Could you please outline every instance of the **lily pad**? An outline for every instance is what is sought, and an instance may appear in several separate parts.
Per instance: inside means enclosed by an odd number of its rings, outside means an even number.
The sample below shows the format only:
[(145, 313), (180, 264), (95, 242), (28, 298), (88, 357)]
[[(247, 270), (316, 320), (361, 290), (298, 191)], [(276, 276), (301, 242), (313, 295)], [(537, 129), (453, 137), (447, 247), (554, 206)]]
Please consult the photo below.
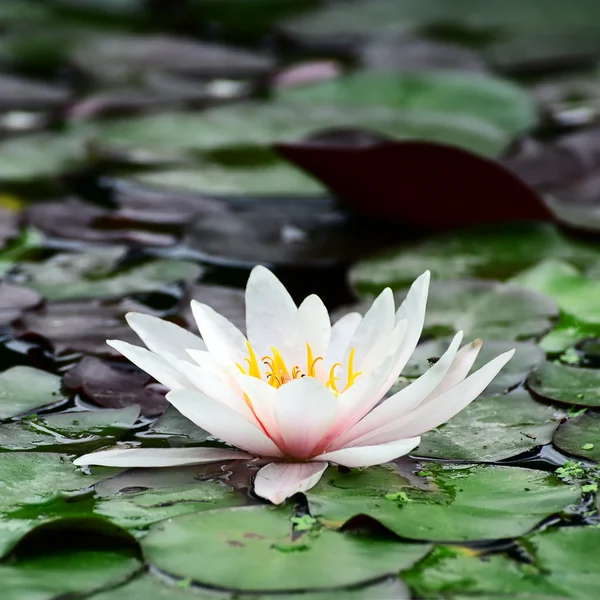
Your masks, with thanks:
[(550, 443), (560, 420), (566, 414), (557, 409), (535, 402), (525, 390), (518, 390), (510, 394), (483, 398), (475, 401), (445, 424), (423, 435), (421, 445), (412, 453), (417, 456), (443, 459), (472, 461), (497, 461), (509, 458), (531, 450), (535, 447)]
[(23, 278), (31, 288), (37, 291), (48, 300), (60, 300), (111, 297), (140, 292), (156, 291), (170, 283), (195, 280), (203, 270), (194, 263), (181, 260), (159, 259), (137, 266), (118, 269), (117, 260), (124, 258), (121, 248), (89, 250), (85, 253), (59, 254), (42, 263), (21, 263), (20, 270)]
[(554, 598), (585, 599), (594, 597), (597, 589), (597, 572), (594, 566), (594, 557), (600, 546), (597, 529), (586, 527), (556, 529), (532, 536), (525, 541), (526, 547), (533, 554), (534, 564), (520, 563), (503, 555), (476, 556), (456, 548), (441, 547), (417, 566), (403, 573), (402, 577), (420, 597), (462, 597), (497, 598), (509, 596), (515, 598)]
[(17, 366), (0, 373), (0, 419), (11, 418), (67, 400), (61, 390), (61, 379), (54, 375), (34, 368), (23, 366)]
[(439, 71), (417, 72), (379, 72), (367, 71), (345, 77), (280, 91), (278, 97), (285, 100), (307, 102), (311, 104), (360, 107), (365, 106), (387, 106), (406, 111), (415, 111), (419, 114), (425, 114), (429, 111), (444, 114), (450, 122), (455, 115), (478, 118), (493, 124), (510, 135), (530, 129), (537, 122), (537, 109), (534, 101), (527, 92), (511, 83), (490, 76), (468, 73)]
[(560, 450), (568, 454), (578, 456), (600, 462), (600, 415), (594, 412), (587, 411), (583, 414), (569, 419), (565, 422), (561, 424), (554, 435), (553, 442)]
[(600, 281), (584, 276), (575, 268), (566, 262), (554, 260), (547, 260), (512, 278), (513, 282), (529, 289), (544, 293), (555, 299), (562, 310), (579, 321), (596, 325), (600, 325)]
[(123, 409), (108, 409), (100, 411), (87, 411), (52, 414), (42, 417), (28, 418), (19, 422), (0, 425), (0, 451), (19, 451), (40, 450), (84, 453), (115, 442), (132, 428), (139, 415), (139, 406), (131, 406)]
[[(546, 296), (514, 285), (474, 280), (470, 281), (433, 281), (430, 287), (425, 324), (425, 333), (437, 337), (441, 335), (450, 335), (459, 330), (463, 330), (467, 339), (479, 337), (485, 340), (520, 340), (538, 337), (552, 328), (554, 322), (558, 319), (559, 311), (554, 301)], [(406, 296), (407, 290), (395, 294), (397, 306)]]
[(143, 440), (146, 445), (165, 445), (169, 447), (177, 447), (194, 446), (206, 441), (209, 437), (209, 433), (204, 430), (182, 415), (178, 410), (171, 406), (169, 406), (164, 414), (145, 432), (138, 434), (138, 439)]
[(500, 226), (472, 228), (430, 238), (422, 242), (386, 252), (358, 263), (350, 272), (350, 279), (354, 288), (361, 294), (378, 293), (387, 286), (398, 289), (408, 285), (427, 269), (431, 270), (433, 279), (457, 279), (475, 277), (505, 279), (549, 257), (568, 261), (577, 267), (586, 270), (597, 264), (600, 259), (600, 249), (597, 245), (568, 237), (551, 224), (539, 223), (524, 223)]
[(527, 388), (538, 396), (549, 401), (563, 404), (587, 407), (600, 407), (600, 371), (598, 370), (573, 367), (555, 362), (546, 362), (527, 379)]
[[(154, 567), (178, 577), (222, 588), (243, 590), (288, 591), (354, 585), (381, 577), (411, 565), (426, 554), (430, 548), (427, 544), (408, 544), (392, 541), (345, 534), (324, 529), (308, 532), (296, 539), (292, 534), (292, 524), (288, 510), (259, 506), (210, 511), (181, 516), (153, 526), (142, 542), (145, 556)], [(206, 548), (211, 548), (210, 554), (206, 554)]]
[(126, 581), (142, 567), (141, 562), (136, 558), (122, 552), (112, 551), (76, 550), (78, 551), (57, 552), (9, 564), (0, 565), (0, 575), (3, 587), (3, 597), (7, 600), (52, 600), (56, 598), (85, 595)]
[(456, 145), (489, 156), (496, 156), (504, 150), (510, 142), (511, 136), (494, 124), (471, 116), (458, 114), (450, 121), (446, 113), (418, 112), (405, 113), (389, 107), (341, 107), (333, 105), (320, 105), (307, 102), (277, 101), (272, 103), (256, 104), (248, 103), (212, 109), (203, 113), (201, 118), (193, 113), (167, 113), (112, 121), (104, 124), (94, 135), (95, 143), (104, 150), (140, 152), (149, 159), (158, 160), (188, 159), (195, 156), (209, 157), (209, 151), (239, 147), (267, 148), (278, 142), (301, 138), (320, 131), (341, 128), (363, 129), (387, 137), (398, 139), (422, 139)]
[[(389, 465), (351, 472), (346, 475), (326, 472), (320, 483), (307, 494), (313, 515), (341, 524), (357, 514), (367, 514), (405, 538), (442, 541), (468, 541), (522, 536), (549, 515), (559, 512), (579, 499), (580, 491), (577, 487), (563, 485), (552, 475), (522, 468), (498, 466), (427, 465), (429, 489), (418, 489), (400, 476), (392, 477)], [(378, 484), (376, 473), (382, 478)], [(363, 479), (368, 477), (366, 486)]]
[[(503, 393), (519, 385), (535, 367), (539, 366), (545, 359), (545, 354), (536, 344), (529, 342), (522, 342), (491, 340), (486, 340), (471, 370), (476, 370), (497, 356), (513, 348), (517, 349), (515, 355), (481, 394), (486, 395), (491, 395)], [(417, 378), (430, 368), (430, 360), (440, 357), (450, 345), (450, 339), (438, 339), (428, 341), (418, 345), (409, 362), (402, 373), (403, 378)]]

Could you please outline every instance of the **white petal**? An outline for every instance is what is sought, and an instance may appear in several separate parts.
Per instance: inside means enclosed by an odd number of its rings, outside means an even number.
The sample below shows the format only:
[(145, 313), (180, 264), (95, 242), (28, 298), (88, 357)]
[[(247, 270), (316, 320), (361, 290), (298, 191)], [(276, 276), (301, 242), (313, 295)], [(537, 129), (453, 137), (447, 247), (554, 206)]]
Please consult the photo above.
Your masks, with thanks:
[(141, 313), (131, 312), (126, 314), (126, 319), (129, 325), (151, 351), (160, 354), (167, 352), (176, 356), (180, 359), (190, 362), (190, 358), (186, 351), (188, 349), (205, 350), (206, 346), (201, 338), (177, 325), (153, 316)]
[(282, 439), (275, 420), (274, 412), (275, 396), (277, 390), (264, 381), (252, 376), (244, 375), (238, 372), (235, 377), (236, 381), (243, 393), (247, 395), (252, 406), (253, 413), (267, 431), (269, 436), (279, 445), (282, 445)]
[(246, 322), (248, 339), (259, 355), (267, 354), (272, 345), (280, 349), (286, 346), (286, 341), (291, 334), (290, 326), (294, 323), (297, 310), (295, 303), (286, 289), (273, 273), (261, 266), (257, 266), (252, 271), (249, 277), (246, 289)]
[(165, 352), (164, 357), (168, 362), (188, 379), (191, 384), (191, 389), (196, 389), (211, 398), (220, 401), (239, 413), (253, 424), (258, 424), (234, 378), (230, 375), (220, 370), (203, 368), (194, 363), (183, 361)]
[(350, 340), (358, 327), (362, 321), (362, 315), (356, 312), (352, 312), (345, 315), (332, 325), (329, 348), (325, 359), (326, 369), (329, 370), (333, 364), (337, 363), (342, 361), (348, 349)]
[(375, 431), (356, 441), (368, 443), (383, 443), (411, 436), (420, 435), (446, 422), (472, 402), (489, 384), (508, 361), (514, 354), (514, 349), (495, 358), (477, 371), (449, 390), (438, 396), (432, 402), (423, 402), (417, 409), (385, 426), (380, 433)]
[(172, 390), (192, 387), (188, 379), (174, 368), (162, 357), (144, 348), (140, 347), (118, 340), (107, 340), (107, 344), (114, 348), (134, 364), (147, 373), (163, 385)]
[[(354, 365), (357, 370), (373, 346), (392, 332), (395, 326), (394, 315), (394, 300), (393, 295), (390, 289), (386, 288), (375, 300), (370, 308), (367, 312), (350, 341), (343, 363), (346, 365), (349, 358), (350, 353), (354, 348)], [(342, 372), (340, 384), (343, 388), (347, 383), (347, 372)]]
[(274, 410), (275, 417), (279, 431), (284, 441), (286, 454), (300, 458), (307, 458), (327, 432), (333, 423), (337, 414), (338, 402), (332, 392), (316, 379), (307, 377), (289, 382), (278, 389), (275, 397)]
[(442, 381), (431, 393), (427, 399), (428, 402), (450, 389), (465, 379), (473, 365), (477, 357), (482, 346), (482, 340), (477, 339), (461, 348), (457, 353), (446, 375)]
[(272, 463), (265, 466), (257, 473), (254, 484), (254, 490), (257, 495), (267, 499), (278, 505), (296, 493), (306, 491), (316, 485), (328, 466), (326, 462), (309, 462), (307, 463)]
[(131, 449), (114, 449), (87, 454), (74, 460), (74, 465), (92, 465), (129, 468), (140, 467), (157, 468), (199, 464), (222, 461), (253, 458), (244, 452), (217, 448), (133, 448)]
[(396, 322), (406, 319), (408, 322), (408, 328), (397, 357), (398, 372), (393, 378), (397, 377), (408, 361), (413, 353), (417, 345), (421, 335), (424, 323), (430, 278), (430, 272), (427, 271), (420, 276), (413, 283), (405, 299), (396, 313)]
[[(331, 334), (331, 324), (328, 311), (320, 298), (315, 295), (311, 295), (304, 300), (298, 309), (296, 319), (296, 338), (297, 350), (304, 359), (302, 362), (297, 357), (292, 363), (298, 364), (305, 374), (310, 366), (306, 364), (306, 344), (310, 345), (314, 357), (324, 357), (329, 345)], [(325, 373), (325, 366), (320, 360), (317, 364), (319, 370)]]
[(199, 392), (187, 390), (178, 390), (167, 394), (167, 399), (186, 417), (215, 437), (227, 442), (256, 456), (271, 456), (278, 457), (282, 454), (273, 441), (258, 427), (249, 422), (237, 412), (223, 404)]
[(359, 440), (373, 432), (380, 433), (380, 428), (395, 427), (394, 421), (412, 411), (423, 402), (440, 384), (444, 379), (457, 355), (457, 351), (464, 333), (458, 332), (455, 336), (446, 352), (430, 369), (409, 385), (381, 403), (354, 426), (341, 435), (335, 444), (347, 445), (355, 440)]
[(390, 356), (396, 356), (407, 330), (408, 324), (406, 320), (399, 321), (390, 334), (379, 340), (370, 350), (361, 364), (357, 366), (357, 370), (367, 373), (371, 371)]
[(419, 445), (421, 437), (414, 437), (380, 445), (360, 446), (349, 448), (344, 448), (331, 452), (325, 453), (313, 459), (317, 461), (328, 461), (348, 467), (367, 467), (385, 463), (407, 454)]
[(204, 341), (209, 351), (219, 357), (224, 361), (228, 361), (232, 363), (243, 363), (248, 353), (245, 337), (229, 320), (222, 316), (207, 305), (198, 302), (194, 300), (191, 303), (192, 312)]

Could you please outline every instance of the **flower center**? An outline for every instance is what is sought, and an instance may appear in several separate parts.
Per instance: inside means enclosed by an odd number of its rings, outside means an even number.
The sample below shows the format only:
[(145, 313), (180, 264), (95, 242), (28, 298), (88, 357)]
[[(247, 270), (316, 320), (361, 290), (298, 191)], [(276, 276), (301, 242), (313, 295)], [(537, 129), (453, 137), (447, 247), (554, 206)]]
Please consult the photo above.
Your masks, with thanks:
[[(261, 360), (266, 368), (263, 373), (270, 385), (277, 388), (292, 380), (307, 376), (316, 377), (316, 366), (318, 362), (324, 360), (322, 356), (314, 356), (311, 346), (307, 342), (306, 346), (307, 358), (306, 362), (307, 368), (305, 373), (297, 364), (289, 369), (277, 348), (271, 347), (272, 355), (263, 356)], [(355, 383), (356, 379), (362, 372), (354, 370), (354, 364), (355, 349), (352, 348), (348, 357), (347, 372), (347, 385), (339, 391), (337, 382), (341, 379), (336, 374), (336, 370), (343, 367), (343, 363), (337, 362), (330, 368), (329, 377), (325, 384), (336, 396), (345, 391)], [(262, 379), (260, 364), (256, 354), (250, 343), (246, 342), (249, 355), (245, 360), (247, 366), (245, 367), (238, 363), (235, 364), (243, 374)]]

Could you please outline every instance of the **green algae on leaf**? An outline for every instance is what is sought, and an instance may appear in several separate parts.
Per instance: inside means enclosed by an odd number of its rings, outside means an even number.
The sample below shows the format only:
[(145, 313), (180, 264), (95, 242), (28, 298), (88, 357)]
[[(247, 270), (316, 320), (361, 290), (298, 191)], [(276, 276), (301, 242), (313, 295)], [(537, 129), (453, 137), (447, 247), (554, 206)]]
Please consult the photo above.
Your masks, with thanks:
[(569, 419), (560, 425), (554, 435), (553, 440), (554, 444), (562, 451), (571, 455), (580, 456), (600, 463), (600, 415), (595, 412), (588, 411), (583, 414)]
[[(368, 490), (361, 492), (355, 477), (355, 492), (351, 495), (329, 484), (327, 471), (320, 483), (307, 494), (312, 514), (328, 521), (343, 522), (358, 514), (366, 514), (378, 520), (403, 538), (437, 541), (468, 541), (522, 536), (549, 515), (562, 511), (581, 497), (578, 487), (564, 485), (551, 475), (542, 472), (514, 467), (494, 466), (452, 466), (428, 465), (432, 473), (430, 483), (432, 491), (410, 489), (402, 479), (398, 478), (397, 486), (414, 501), (400, 505), (385, 500), (384, 493), (374, 493)], [(366, 469), (358, 474), (368, 474), (373, 469)]]

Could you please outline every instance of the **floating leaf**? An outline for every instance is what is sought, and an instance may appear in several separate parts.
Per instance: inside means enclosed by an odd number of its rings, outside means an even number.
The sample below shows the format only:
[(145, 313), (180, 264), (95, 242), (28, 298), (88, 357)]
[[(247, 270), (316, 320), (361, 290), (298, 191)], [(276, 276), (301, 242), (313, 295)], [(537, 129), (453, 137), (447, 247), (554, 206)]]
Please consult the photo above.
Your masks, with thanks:
[(587, 407), (600, 407), (600, 371), (592, 369), (579, 368), (548, 361), (546, 362), (527, 379), (527, 386), (534, 394), (552, 402)]
[[(245, 590), (287, 591), (352, 585), (394, 573), (401, 568), (409, 566), (427, 553), (430, 547), (426, 544), (406, 544), (393, 541), (345, 534), (323, 529), (313, 534), (310, 532), (295, 540), (292, 535), (292, 524), (288, 510), (263, 506), (210, 511), (181, 516), (153, 526), (142, 542), (145, 555), (151, 564), (159, 569), (178, 577), (222, 588)], [(205, 548), (212, 548), (208, 556)]]
[[(312, 514), (341, 523), (358, 514), (366, 514), (378, 520), (395, 532), (406, 538), (445, 541), (461, 541), (516, 537), (524, 534), (549, 515), (560, 511), (579, 499), (580, 491), (572, 486), (560, 485), (557, 479), (545, 473), (514, 467), (492, 466), (446, 466), (428, 465), (434, 487), (427, 491), (416, 488), (398, 475), (395, 482), (390, 477), (389, 465), (353, 472), (347, 475), (333, 475), (326, 472), (320, 483), (308, 493)], [(384, 499), (387, 493), (403, 490), (411, 501), (400, 505), (393, 501)], [(384, 477), (378, 487), (374, 469)], [(360, 480), (367, 476), (371, 486), (365, 487)]]
[(570, 455), (575, 455), (594, 460), (600, 463), (600, 416), (594, 412), (586, 411), (585, 413), (569, 419), (565, 422), (561, 424), (554, 435), (553, 442), (560, 450)]
[(5, 419), (17, 416), (67, 400), (61, 390), (61, 381), (59, 377), (34, 368), (23, 366), (17, 366), (0, 373), (0, 419)]

